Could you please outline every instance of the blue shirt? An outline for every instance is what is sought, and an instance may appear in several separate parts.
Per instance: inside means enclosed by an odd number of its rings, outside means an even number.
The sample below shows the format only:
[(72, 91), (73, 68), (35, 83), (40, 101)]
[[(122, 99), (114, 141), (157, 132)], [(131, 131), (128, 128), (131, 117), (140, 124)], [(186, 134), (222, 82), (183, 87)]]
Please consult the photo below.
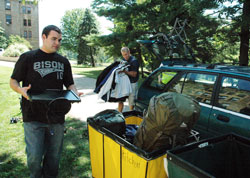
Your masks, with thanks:
[[(136, 77), (133, 77), (129, 76), (130, 82), (132, 83), (136, 83), (138, 81), (139, 77), (139, 65), (138, 61), (134, 56), (130, 56), (129, 60), (126, 62), (128, 62), (130, 66), (128, 67), (128, 71), (133, 71), (137, 72), (137, 73)], [(123, 60), (125, 60), (124, 58)]]

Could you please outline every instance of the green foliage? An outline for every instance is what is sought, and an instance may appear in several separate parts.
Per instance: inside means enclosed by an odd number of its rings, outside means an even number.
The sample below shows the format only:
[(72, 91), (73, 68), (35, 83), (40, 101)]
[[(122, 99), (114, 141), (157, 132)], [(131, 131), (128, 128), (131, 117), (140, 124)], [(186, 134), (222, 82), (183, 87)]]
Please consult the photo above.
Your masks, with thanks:
[(113, 33), (109, 35), (100, 36), (96, 36), (93, 40), (96, 45), (104, 47), (107, 52), (107, 54), (111, 56), (116, 59), (121, 57), (120, 50), (122, 46), (127, 46), (130, 48), (132, 55), (135, 55), (137, 59), (141, 62), (140, 49), (139, 44), (136, 43), (136, 40), (146, 33), (145, 32), (148, 28), (146, 18), (142, 18), (144, 13), (145, 8), (143, 4), (139, 5), (134, 1), (120, 1), (105, 1), (101, 3), (100, 1), (94, 1), (92, 8), (96, 9), (96, 13), (101, 16), (105, 16), (108, 19), (112, 19), (114, 26)]
[(30, 50), (28, 48), (25, 44), (15, 43), (13, 44), (12, 44), (4, 51), (3, 56), (10, 57), (17, 57), (21, 55), (21, 54)]
[(137, 3), (140, 4), (152, 1), (150, 0), (136, 0)]
[(22, 4), (32, 3), (33, 4), (39, 4), (37, 3), (41, 0), (21, 0)]
[(22, 44), (26, 46), (28, 47), (26, 48), (32, 49), (32, 47), (29, 41), (28, 42), (25, 38), (18, 36), (20, 35), (10, 35), (9, 38), (9, 45), (18, 44)]
[[(132, 0), (128, 1), (102, 1), (102, 2), (95, 0), (93, 6), (96, 10), (97, 14), (108, 18), (109, 19), (113, 19), (115, 26), (112, 34), (105, 36), (98, 37), (94, 40), (96, 45), (101, 45), (107, 49), (110, 55), (116, 57), (120, 56), (120, 48), (123, 46), (128, 46), (131, 50), (132, 54), (135, 55), (141, 64), (147, 60), (147, 65), (149, 65), (152, 70), (159, 65), (155, 65), (155, 59), (151, 58), (143, 52), (136, 40), (139, 39), (148, 39), (150, 36), (159, 32), (169, 34), (177, 17), (182, 20), (187, 19), (190, 27), (187, 31), (190, 38), (186, 40), (188, 43), (193, 45), (194, 52), (199, 54), (197, 56), (204, 61), (211, 61), (209, 50), (213, 50), (213, 46), (211, 44), (211, 39), (216, 29), (216, 21), (213, 19), (207, 19), (201, 15), (207, 8), (211, 8), (217, 5), (213, 3), (204, 3), (204, 1), (186, 1), (182, 0), (178, 1), (170, 0), (165, 2), (161, 0), (147, 1), (143, 3), (138, 3)], [(206, 28), (209, 24), (214, 24), (212, 29)], [(200, 50), (202, 46), (203, 51)]]
[(79, 27), (82, 22), (82, 18), (83, 20), (85, 10), (83, 9), (74, 9), (72, 10), (66, 11), (65, 15), (63, 16), (61, 20), (62, 40), (61, 47), (65, 49), (65, 50), (69, 50), (76, 53), (78, 52), (79, 38)]
[(4, 48), (5, 49), (6, 48), (8, 44), (7, 37), (6, 37), (4, 29), (0, 26), (0, 48)]
[(98, 61), (100, 64), (107, 63), (112, 63), (113, 62), (113, 58), (111, 58), (108, 54), (107, 56), (105, 48), (101, 47), (102, 48), (98, 48), (100, 49), (98, 50), (96, 55), (96, 59), (98, 59)]
[[(214, 58), (212, 60), (213, 63), (239, 63), (238, 59), (239, 53), (239, 45), (240, 47), (239, 39), (232, 39), (234, 38), (232, 34), (231, 39), (228, 35), (230, 30), (232, 30), (228, 27), (226, 26), (222, 27), (224, 28), (218, 29), (216, 34), (214, 34), (213, 39), (212, 45), (215, 46), (217, 52), (218, 50), (219, 52), (215, 54)], [(231, 41), (235, 41), (233, 43), (229, 42)]]
[[(225, 41), (228, 42), (225, 46), (231, 45), (233, 49), (232, 50), (228, 50), (228, 55), (234, 57), (235, 57), (234, 62), (238, 60), (240, 65), (248, 65), (249, 61), (249, 50), (250, 28), (250, 1), (244, 1), (240, 0), (236, 1), (230, 0), (220, 0), (219, 3), (220, 3), (220, 7), (218, 8), (214, 14), (218, 19), (222, 19), (228, 25), (228, 29), (226, 33), (224, 34), (229, 38)], [(237, 46), (238, 50), (236, 53), (234, 46)]]
[(67, 57), (69, 60), (76, 60), (77, 58), (77, 53), (74, 52), (70, 50), (66, 50), (65, 48), (61, 47), (60, 47), (59, 51), (57, 52), (63, 56)]
[[(248, 46), (247, 51), (249, 52), (249, 34), (250, 14), (246, 15), (242, 14), (242, 5), (245, 9), (250, 9), (250, 6), (245, 3), (249, 1), (242, 1), (222, 0), (218, 1), (214, 0), (210, 1), (204, 0), (199, 0), (195, 1), (191, 0), (181, 0), (177, 1), (173, 0), (130, 0), (126, 1), (118, 0), (94, 0), (92, 6), (97, 14), (100, 16), (104, 16), (108, 19), (114, 22), (113, 34), (108, 35), (91, 37), (92, 42), (96, 45), (104, 47), (107, 51), (107, 54), (116, 58), (120, 55), (120, 48), (125, 45), (131, 48), (132, 53), (139, 59), (141, 65), (145, 64), (150, 69), (156, 68), (155, 59), (147, 55), (139, 46), (135, 41), (138, 39), (149, 39), (150, 35), (153, 35), (159, 32), (166, 34), (170, 34), (176, 19), (187, 20), (188, 25), (185, 29), (187, 37), (185, 41), (191, 48), (198, 62), (206, 63), (226, 61), (235, 62), (239, 54), (239, 46), (244, 42)], [(240, 33), (240, 29), (243, 23), (245, 31)], [(212, 11), (212, 15), (207, 15), (207, 10)], [(248, 40), (242, 40), (243, 37), (238, 34), (244, 35)], [(225, 5), (225, 1), (232, 6)], [(247, 36), (246, 29), (248, 29), (248, 38)], [(246, 13), (250, 11), (245, 10)]]
[(95, 67), (95, 56), (97, 53), (97, 47), (88, 42), (89, 36), (94, 35), (99, 33), (98, 28), (97, 21), (95, 17), (92, 12), (88, 9), (86, 9), (81, 23), (79, 29), (79, 36), (78, 55), (77, 60), (78, 64), (85, 64), (90, 63), (91, 65), (91, 66)]

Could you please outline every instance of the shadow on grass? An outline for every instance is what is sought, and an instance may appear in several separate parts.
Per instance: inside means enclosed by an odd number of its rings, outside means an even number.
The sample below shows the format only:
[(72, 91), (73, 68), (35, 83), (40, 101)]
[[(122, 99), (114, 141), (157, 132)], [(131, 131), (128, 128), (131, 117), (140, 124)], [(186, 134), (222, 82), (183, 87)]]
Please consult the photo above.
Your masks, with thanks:
[(64, 143), (62, 155), (60, 162), (59, 178), (90, 178), (92, 177), (91, 172), (90, 157), (89, 150), (88, 133), (87, 128), (87, 123), (76, 119), (68, 118), (67, 118), (65, 123), (66, 133), (64, 139)]
[(12, 177), (14, 178), (25, 177), (29, 177), (29, 173), (27, 167), (22, 161), (18, 159), (13, 157), (14, 156), (6, 153), (1, 155), (0, 156), (0, 177), (3, 178), (8, 178)]
[[(64, 137), (64, 141), (63, 150), (60, 162), (59, 174), (58, 178), (92, 178), (91, 169), (89, 149), (88, 136), (87, 126), (86, 123), (76, 119), (71, 118), (67, 118), (65, 124), (66, 132)], [(0, 178), (29, 178), (29, 171), (26, 164), (20, 160), (14, 155), (10, 153), (5, 153), (0, 155)], [(26, 154), (25, 157), (26, 160)], [(14, 153), (17, 154), (19, 153)]]

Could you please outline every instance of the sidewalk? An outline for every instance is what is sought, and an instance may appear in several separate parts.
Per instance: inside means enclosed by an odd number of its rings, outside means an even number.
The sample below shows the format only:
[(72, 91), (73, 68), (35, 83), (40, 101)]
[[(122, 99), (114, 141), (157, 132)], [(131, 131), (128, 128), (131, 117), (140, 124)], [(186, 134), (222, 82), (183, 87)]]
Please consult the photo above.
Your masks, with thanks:
[[(73, 103), (70, 112), (66, 115), (73, 118), (79, 119), (82, 121), (86, 121), (88, 117), (94, 116), (97, 113), (106, 109), (117, 109), (118, 105), (118, 103), (113, 103), (105, 102), (103, 101), (104, 100), (98, 99), (98, 94), (94, 93), (93, 91), (95, 87), (95, 84), (96, 80), (91, 78), (88, 78), (82, 75), (73, 75), (75, 84), (78, 90), (84, 93), (85, 94), (81, 96), (81, 102), (79, 103)], [(0, 66), (14, 67), (15, 63), (12, 62), (0, 61)], [(124, 110), (122, 111), (128, 111), (129, 109), (128, 104), (126, 101), (124, 104)]]
[(14, 62), (0, 61), (0, 66), (12, 67), (13, 68), (15, 64)]
[[(94, 93), (93, 91), (95, 87), (95, 84), (96, 80), (91, 78), (84, 77), (83, 75), (74, 75), (74, 80), (78, 90), (84, 93), (84, 94), (81, 98), (81, 102), (79, 103), (73, 103), (70, 111), (67, 115), (81, 120), (86, 121), (88, 117), (94, 116), (97, 113), (106, 109), (117, 109), (118, 105), (118, 103), (114, 103), (104, 102), (103, 100), (99, 99), (98, 98), (98, 94)], [(128, 104), (126, 101), (124, 104), (124, 110), (122, 111), (128, 111), (129, 109)]]

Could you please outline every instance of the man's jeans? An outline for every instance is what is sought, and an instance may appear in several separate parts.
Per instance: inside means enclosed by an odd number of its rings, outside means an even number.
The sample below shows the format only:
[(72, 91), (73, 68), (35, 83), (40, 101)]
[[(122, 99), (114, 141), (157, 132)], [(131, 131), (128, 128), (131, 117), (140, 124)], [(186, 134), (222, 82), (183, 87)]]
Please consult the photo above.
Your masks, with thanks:
[(27, 164), (30, 171), (31, 178), (54, 178), (57, 176), (58, 172), (60, 156), (62, 149), (64, 133), (64, 124), (51, 124), (51, 125), (38, 122), (24, 122), (24, 128), (26, 148), (27, 158)]

